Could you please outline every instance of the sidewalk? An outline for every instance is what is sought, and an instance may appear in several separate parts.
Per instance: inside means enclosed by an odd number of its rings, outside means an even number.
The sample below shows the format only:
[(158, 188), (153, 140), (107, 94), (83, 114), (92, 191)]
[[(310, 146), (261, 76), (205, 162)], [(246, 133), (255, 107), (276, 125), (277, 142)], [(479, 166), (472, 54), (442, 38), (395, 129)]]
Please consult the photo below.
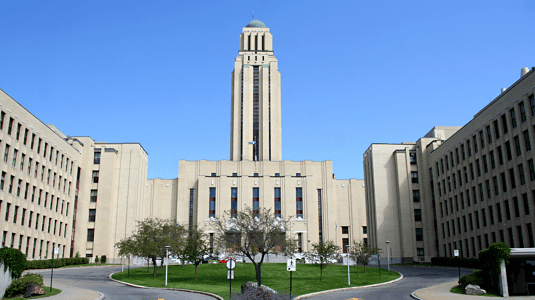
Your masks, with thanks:
[[(488, 298), (484, 296), (471, 295), (467, 295), (452, 293), (449, 291), (455, 286), (457, 286), (457, 281), (453, 281), (445, 283), (418, 290), (412, 293), (411, 296), (416, 299), (425, 300), (441, 300), (445, 299), (458, 300), (474, 300), (497, 299), (495, 298)], [(535, 296), (517, 296), (511, 297), (505, 299), (526, 300), (535, 300)]]
[[(105, 297), (100, 293), (95, 291), (84, 289), (74, 287), (65, 284), (59, 280), (54, 281), (53, 287), (62, 290), (60, 294), (50, 297), (45, 298), (48, 300), (93, 300), (102, 299)], [(45, 287), (45, 291), (49, 292), (49, 287)]]

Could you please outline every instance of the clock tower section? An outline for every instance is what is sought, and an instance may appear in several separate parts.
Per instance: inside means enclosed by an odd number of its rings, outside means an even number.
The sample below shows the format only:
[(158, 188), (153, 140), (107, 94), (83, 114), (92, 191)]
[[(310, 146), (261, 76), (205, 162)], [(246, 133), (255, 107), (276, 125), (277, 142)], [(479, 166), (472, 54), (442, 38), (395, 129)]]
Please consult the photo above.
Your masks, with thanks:
[(278, 70), (278, 62), (273, 53), (272, 42), (272, 34), (262, 21), (254, 20), (243, 28), (240, 38), (240, 48), (232, 74), (231, 109), (231, 147), (230, 160), (235, 161), (281, 161), (281, 107), (280, 74)]

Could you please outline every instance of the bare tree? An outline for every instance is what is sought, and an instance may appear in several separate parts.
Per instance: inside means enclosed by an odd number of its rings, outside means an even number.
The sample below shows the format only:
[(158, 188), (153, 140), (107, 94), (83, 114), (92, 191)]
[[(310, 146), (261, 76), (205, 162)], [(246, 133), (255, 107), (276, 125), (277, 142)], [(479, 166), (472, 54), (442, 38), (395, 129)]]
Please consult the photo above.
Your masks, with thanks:
[[(295, 243), (287, 233), (290, 218), (285, 220), (275, 217), (274, 213), (269, 209), (263, 208), (259, 210), (254, 210), (250, 207), (246, 206), (244, 210), (235, 212), (226, 211), (223, 217), (218, 219), (214, 225), (218, 233), (218, 247), (229, 252), (242, 254), (251, 260), (255, 267), (256, 274), (258, 285), (261, 286), (261, 267), (265, 257), (269, 253), (280, 253), (291, 254), (295, 249)], [(260, 260), (255, 260), (256, 254), (260, 254)]]
[(340, 247), (335, 244), (331, 239), (326, 241), (321, 241), (317, 243), (312, 244), (312, 251), (305, 254), (306, 258), (307, 258), (320, 267), (320, 280), (322, 280), (322, 272), (332, 260), (338, 259), (339, 255)]

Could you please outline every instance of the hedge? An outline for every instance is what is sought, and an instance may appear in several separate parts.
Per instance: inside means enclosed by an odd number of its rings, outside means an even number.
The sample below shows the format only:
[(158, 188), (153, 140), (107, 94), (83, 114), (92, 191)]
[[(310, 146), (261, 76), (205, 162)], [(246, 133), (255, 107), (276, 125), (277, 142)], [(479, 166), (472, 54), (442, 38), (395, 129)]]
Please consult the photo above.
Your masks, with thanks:
[[(62, 267), (68, 265), (73, 265), (88, 264), (90, 259), (86, 258), (78, 257), (74, 257), (72, 258), (64, 258), (54, 259), (54, 267)], [(45, 260), (37, 260), (27, 261), (26, 264), (26, 269), (47, 269), (52, 267), (52, 259), (49, 259)]]
[(481, 265), (479, 259), (474, 258), (470, 258), (448, 257), (433, 257), (431, 260), (432, 264), (440, 266), (460, 267), (471, 268), (480, 269)]
[(39, 274), (31, 273), (26, 273), (23, 277), (19, 278), (11, 283), (9, 287), (6, 290), (4, 296), (7, 297), (12, 297), (20, 294), (24, 294), (26, 290), (28, 285), (32, 283), (41, 286), (43, 286), (43, 276)]
[(20, 250), (12, 248), (4, 247), (0, 249), (0, 260), (4, 265), (4, 273), (8, 267), (11, 273), (11, 277), (15, 279), (20, 277), (25, 268), (26, 264), (26, 257)]
[(477, 285), (481, 287), (485, 286), (484, 285), (484, 281), (483, 272), (481, 271), (477, 271), (469, 275), (461, 276), (459, 284), (464, 290), (468, 284)]

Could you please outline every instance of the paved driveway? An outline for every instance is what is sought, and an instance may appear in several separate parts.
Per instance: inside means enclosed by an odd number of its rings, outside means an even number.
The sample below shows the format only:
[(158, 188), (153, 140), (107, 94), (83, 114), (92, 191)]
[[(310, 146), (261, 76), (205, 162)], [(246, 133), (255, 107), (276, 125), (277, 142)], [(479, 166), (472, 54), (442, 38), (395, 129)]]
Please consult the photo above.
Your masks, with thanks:
[[(458, 279), (458, 269), (433, 268), (411, 267), (391, 267), (391, 269), (404, 275), (403, 279), (394, 283), (376, 287), (362, 288), (350, 290), (328, 293), (312, 297), (304, 298), (308, 300), (347, 299), (356, 298), (364, 300), (368, 300), (413, 299), (409, 296), (413, 291), (430, 286), (452, 281)], [(472, 270), (461, 270), (461, 276), (472, 273)]]
[[(102, 293), (106, 299), (121, 300), (127, 299), (132, 300), (182, 299), (189, 300), (206, 300), (215, 298), (199, 294), (164, 290), (136, 288), (114, 282), (107, 278), (110, 274), (121, 270), (121, 267), (90, 267), (86, 268), (54, 269), (53, 282), (53, 286), (62, 289), (65, 293), (52, 297), (46, 299), (55, 300), (63, 299), (74, 300), (78, 299), (89, 300), (97, 299), (100, 295), (91, 291), (96, 291)], [(50, 269), (43, 271), (30, 271), (33, 273), (39, 273), (43, 275), (45, 287), (50, 287)]]

